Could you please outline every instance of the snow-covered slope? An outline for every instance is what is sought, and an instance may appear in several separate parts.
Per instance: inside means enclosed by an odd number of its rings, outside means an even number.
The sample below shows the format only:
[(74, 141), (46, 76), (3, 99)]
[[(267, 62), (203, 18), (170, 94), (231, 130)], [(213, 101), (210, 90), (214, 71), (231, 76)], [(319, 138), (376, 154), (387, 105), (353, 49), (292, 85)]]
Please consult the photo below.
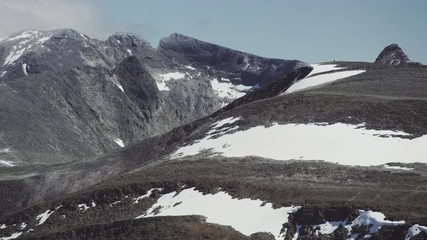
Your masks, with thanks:
[(300, 207), (286, 207), (274, 209), (271, 203), (266, 203), (260, 200), (242, 199), (236, 199), (222, 191), (215, 194), (204, 194), (192, 188), (188, 188), (178, 192), (173, 192), (162, 195), (152, 207), (144, 214), (136, 218), (145, 218), (155, 216), (169, 216), (192, 215), (201, 215), (206, 216), (208, 222), (231, 226), (240, 232), (248, 236), (258, 232), (267, 232), (271, 233), (278, 238), (283, 224), (287, 222), (289, 214), (297, 211)]
[(18, 60), (23, 54), (36, 49), (43, 48), (43, 44), (48, 40), (49, 40), (52, 35), (52, 33), (44, 31), (28, 30), (30, 31), (24, 31), (7, 36), (2, 38), (1, 42), (0, 40), (1, 45), (5, 46), (4, 52), (7, 53), (2, 55), (7, 57), (5, 57), (3, 62), (3, 66), (14, 64), (16, 60)]
[(309, 75), (300, 81), (297, 82), (287, 89), (285, 93), (286, 94), (316, 87), (333, 82), (338, 80), (343, 79), (363, 73), (366, 70), (350, 70), (344, 71), (345, 68), (341, 67), (338, 67), (334, 64), (330, 64), (322, 65), (316, 64), (312, 65), (314, 69)]
[[(427, 135), (413, 139), (407, 139), (412, 135), (402, 132), (379, 130), (371, 130), (365, 129), (364, 125), (352, 125), (339, 123), (331, 125), (319, 123), (305, 124), (288, 124), (284, 125), (274, 124), (269, 127), (259, 126), (240, 131), (238, 125), (232, 124), (241, 118), (229, 118), (221, 121), (228, 121), (227, 127), (213, 127), (205, 138), (198, 140), (192, 144), (179, 149), (170, 157), (175, 158), (196, 155), (202, 152), (210, 151), (214, 154), (230, 157), (258, 156), (280, 160), (290, 160), (294, 159), (305, 160), (323, 160), (348, 165), (359, 165), (363, 166), (380, 165), (390, 162), (398, 162), (409, 163), (418, 162), (427, 163), (425, 156), (425, 146), (427, 146)], [(208, 134), (212, 132), (217, 134)]]
[[(112, 211), (127, 202), (132, 206), (151, 205), (142, 214), (135, 217), (135, 219), (149, 219), (155, 217), (198, 215), (206, 217), (206, 222), (229, 226), (247, 236), (262, 232), (270, 234), (276, 239), (296, 239), (309, 233), (314, 237), (327, 236), (331, 237), (336, 232), (342, 231), (344, 239), (357, 239), (362, 238), (367, 239), (380, 232), (384, 228), (396, 227), (404, 229), (405, 240), (420, 234), (427, 234), (427, 227), (418, 224), (408, 225), (405, 221), (388, 220), (383, 212), (368, 210), (355, 210), (343, 218), (307, 226), (302, 230), (303, 224), (298, 222), (298, 215), (305, 211), (300, 206), (274, 207), (270, 202), (246, 198), (235, 198), (221, 189), (214, 193), (204, 193), (194, 188), (183, 187), (177, 191), (165, 192), (163, 188), (154, 188), (147, 191), (144, 195), (134, 198), (127, 196), (108, 205), (93, 201), (89, 204), (79, 203), (77, 208), (65, 207), (61, 205), (48, 210), (38, 209), (34, 212), (41, 213), (33, 216), (27, 213), (25, 220), (4, 223), (0, 224), (0, 240), (15, 239), (21, 236), (30, 237), (35, 236), (51, 238), (48, 229), (54, 226), (57, 230), (73, 225), (76, 217), (90, 218), (93, 214)], [(92, 229), (87, 227), (82, 233), (78, 230), (77, 234), (89, 238), (97, 235), (98, 226)], [(156, 231), (162, 231), (161, 226)], [(310, 221), (304, 218), (304, 222)], [(178, 232), (176, 237), (180, 237)], [(86, 224), (90, 226), (91, 222)]]

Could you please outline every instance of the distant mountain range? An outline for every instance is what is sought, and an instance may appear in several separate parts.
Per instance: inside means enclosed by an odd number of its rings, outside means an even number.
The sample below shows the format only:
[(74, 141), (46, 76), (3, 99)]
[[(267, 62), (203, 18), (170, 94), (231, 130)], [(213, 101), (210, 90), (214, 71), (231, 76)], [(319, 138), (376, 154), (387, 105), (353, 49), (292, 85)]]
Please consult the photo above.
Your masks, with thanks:
[(390, 45), (383, 50), (374, 63), (337, 61), (311, 65), (297, 60), (268, 59), (176, 34), (162, 39), (156, 49), (140, 36), (129, 33), (116, 33), (104, 41), (96, 40), (70, 29), (52, 31), (25, 31), (2, 38), (0, 44), (0, 140), (0, 239), (251, 239), (255, 240), (288, 239), (427, 239), (427, 163), (424, 156), (427, 138), (427, 66), (411, 62), (397, 45)]
[(8, 156), (3, 159), (13, 165), (38, 164), (54, 164), (62, 162), (77, 161), (102, 155), (112, 150), (167, 131), (173, 128), (200, 118), (215, 111), (255, 88), (263, 86), (288, 74), (298, 68), (308, 64), (295, 60), (267, 59), (201, 41), (177, 34), (173, 34), (161, 40), (158, 48), (154, 49), (140, 36), (128, 33), (116, 33), (103, 42), (69, 29), (51, 31), (23, 31), (1, 39), (0, 46), (0, 83), (0, 107), (2, 114), (0, 121), (0, 149), (8, 149)]

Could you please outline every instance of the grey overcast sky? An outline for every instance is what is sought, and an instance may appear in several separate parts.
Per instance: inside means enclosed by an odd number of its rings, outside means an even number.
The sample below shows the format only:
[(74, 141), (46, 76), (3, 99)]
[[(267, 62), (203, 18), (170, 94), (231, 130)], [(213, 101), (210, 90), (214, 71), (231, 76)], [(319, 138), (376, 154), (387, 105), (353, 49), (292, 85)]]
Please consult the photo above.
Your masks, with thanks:
[(269, 57), (300, 60), (312, 63), (334, 60), (373, 61), (382, 49), (389, 44), (398, 43), (412, 60), (427, 64), (427, 0), (400, 1), (396, 0), (298, 0), (293, 1), (283, 0), (218, 0), (212, 1), (196, 0), (34, 0), (2, 0), (0, 4), (0, 36), (25, 29), (37, 29), (46, 30), (60, 28), (73, 28), (96, 38), (103, 39), (117, 31), (135, 32), (142, 35), (155, 46), (161, 38), (175, 32), (235, 49)]

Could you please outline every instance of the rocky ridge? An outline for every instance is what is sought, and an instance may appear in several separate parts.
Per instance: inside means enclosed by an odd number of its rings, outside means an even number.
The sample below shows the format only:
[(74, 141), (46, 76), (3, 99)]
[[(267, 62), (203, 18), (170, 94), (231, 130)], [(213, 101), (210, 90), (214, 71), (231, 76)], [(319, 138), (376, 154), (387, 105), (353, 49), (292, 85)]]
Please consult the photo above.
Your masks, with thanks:
[[(0, 150), (5, 150), (2, 160), (11, 165), (40, 164), (52, 164), (73, 161), (80, 161), (102, 155), (121, 147), (167, 131), (173, 128), (203, 117), (215, 111), (250, 91), (255, 87), (278, 79), (306, 64), (295, 60), (273, 60), (244, 53), (176, 34), (162, 40), (158, 49), (153, 48), (140, 35), (129, 33), (115, 33), (105, 41), (95, 40), (70, 28), (50, 31), (24, 31), (2, 38), (0, 42), (0, 85), (0, 111), (3, 116), (0, 120)], [(262, 76), (255, 81), (246, 77), (247, 73)]]

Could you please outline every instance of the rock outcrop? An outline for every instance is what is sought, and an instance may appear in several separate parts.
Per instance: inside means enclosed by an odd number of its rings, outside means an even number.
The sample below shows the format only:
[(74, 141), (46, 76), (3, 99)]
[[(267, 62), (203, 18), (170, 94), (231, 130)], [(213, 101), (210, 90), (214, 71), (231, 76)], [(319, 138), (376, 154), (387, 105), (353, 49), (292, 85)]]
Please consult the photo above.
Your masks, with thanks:
[(398, 44), (392, 44), (386, 47), (385, 47), (376, 59), (375, 62), (376, 63), (386, 64), (392, 66), (397, 66), (403, 64), (409, 63), (410, 61), (408, 57), (399, 46)]

